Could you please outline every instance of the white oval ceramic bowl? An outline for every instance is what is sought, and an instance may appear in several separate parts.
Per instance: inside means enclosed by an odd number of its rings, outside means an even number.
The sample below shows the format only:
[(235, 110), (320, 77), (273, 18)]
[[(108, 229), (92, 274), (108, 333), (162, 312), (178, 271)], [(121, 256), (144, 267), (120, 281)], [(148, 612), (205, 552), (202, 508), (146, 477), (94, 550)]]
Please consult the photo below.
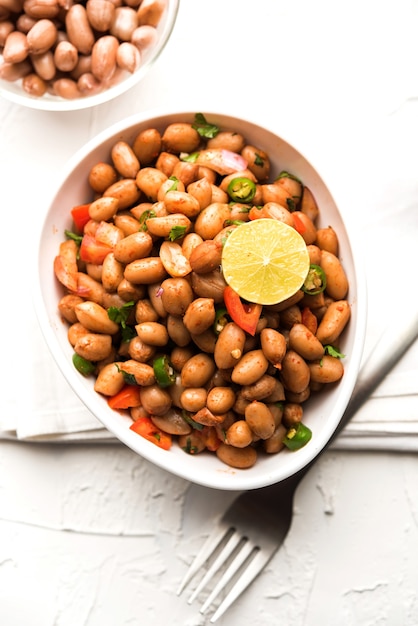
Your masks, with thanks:
[(247, 490), (280, 482), (308, 464), (327, 443), (339, 423), (353, 390), (360, 364), (365, 332), (366, 312), (366, 297), (361, 268), (339, 211), (329, 189), (311, 163), (296, 149), (275, 133), (253, 122), (214, 112), (203, 112), (207, 119), (223, 128), (233, 129), (243, 134), (247, 141), (267, 151), (272, 163), (272, 171), (278, 173), (284, 169), (298, 176), (312, 191), (320, 207), (319, 226), (332, 225), (338, 234), (340, 245), (340, 256), (350, 283), (349, 298), (352, 314), (341, 343), (344, 359), (345, 372), (341, 381), (308, 401), (305, 406), (304, 422), (313, 430), (311, 442), (297, 452), (283, 451), (276, 455), (260, 456), (255, 466), (246, 470), (233, 469), (220, 462), (214, 453), (204, 453), (195, 456), (186, 454), (175, 443), (170, 451), (163, 451), (129, 429), (131, 419), (110, 409), (105, 399), (93, 390), (93, 380), (80, 375), (72, 364), (73, 351), (67, 339), (67, 326), (60, 317), (57, 306), (63, 291), (54, 276), (53, 263), (60, 243), (64, 238), (64, 230), (72, 227), (70, 212), (71, 207), (89, 201), (91, 194), (86, 177), (91, 166), (101, 160), (108, 160), (111, 146), (117, 139), (131, 141), (140, 130), (150, 127), (163, 129), (173, 121), (194, 121), (194, 112), (178, 111), (136, 115), (116, 124), (92, 140), (73, 157), (65, 169), (46, 214), (39, 240), (35, 301), (38, 318), (48, 345), (58, 365), (74, 391), (100, 422), (122, 442), (146, 459), (167, 471), (198, 484), (222, 490)]
[[(176, 22), (180, 0), (168, 0), (166, 10), (157, 27), (158, 38), (154, 45), (144, 52), (140, 67), (132, 74), (128, 74), (118, 82), (96, 94), (74, 99), (67, 99), (47, 93), (40, 97), (31, 96), (24, 91), (21, 85), (21, 81), (11, 82), (0, 79), (0, 96), (13, 102), (32, 109), (52, 111), (74, 111), (93, 107), (107, 102), (128, 91), (142, 80), (164, 49), (170, 37)], [(1, 53), (0, 55), (0, 65), (3, 61)]]

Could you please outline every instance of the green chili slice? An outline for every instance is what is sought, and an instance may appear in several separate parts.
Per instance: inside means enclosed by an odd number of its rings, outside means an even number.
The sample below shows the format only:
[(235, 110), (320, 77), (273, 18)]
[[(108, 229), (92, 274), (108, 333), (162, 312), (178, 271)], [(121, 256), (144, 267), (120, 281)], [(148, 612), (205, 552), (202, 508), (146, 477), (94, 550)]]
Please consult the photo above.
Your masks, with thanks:
[(326, 276), (324, 271), (319, 265), (311, 264), (306, 278), (301, 288), (307, 295), (316, 295), (321, 293), (325, 290), (326, 286)]
[(227, 312), (226, 308), (221, 308), (217, 309), (215, 313), (215, 320), (213, 325), (213, 329), (216, 335), (219, 335), (228, 322)]
[(301, 422), (296, 426), (291, 428), (287, 431), (286, 435), (283, 440), (283, 442), (288, 449), (292, 451), (298, 450), (307, 444), (310, 440), (312, 436), (312, 431), (306, 426)]
[(94, 373), (96, 368), (95, 364), (88, 360), (75, 353), (74, 353), (72, 358), (73, 364), (79, 373), (80, 373), (84, 376), (88, 376)]
[(154, 359), (153, 366), (154, 374), (158, 385), (163, 388), (167, 387), (173, 384), (176, 379), (176, 375), (173, 367), (167, 355), (163, 355)]
[(231, 180), (227, 188), (227, 192), (230, 197), (233, 201), (240, 202), (250, 202), (254, 198), (256, 191), (256, 185), (251, 179), (244, 177), (238, 177)]

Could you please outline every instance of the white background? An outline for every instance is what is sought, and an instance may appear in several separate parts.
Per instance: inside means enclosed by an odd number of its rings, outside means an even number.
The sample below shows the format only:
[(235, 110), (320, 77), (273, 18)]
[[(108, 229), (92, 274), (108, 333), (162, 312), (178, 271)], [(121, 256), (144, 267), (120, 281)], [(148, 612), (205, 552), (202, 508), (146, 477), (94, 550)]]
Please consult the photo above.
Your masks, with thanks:
[[(13, 387), (25, 396), (25, 342), (18, 342), (30, 291), (28, 280), (33, 242), (31, 236), (43, 214), (55, 176), (74, 152), (99, 131), (135, 112), (170, 105), (196, 111), (232, 109), (240, 116), (255, 116), (292, 142), (314, 163), (335, 192), (348, 225), (353, 225), (364, 250), (366, 272), (373, 270), (374, 281), (369, 285), (371, 322), (368, 343), (389, 319), (396, 326), (396, 316), (415, 291), (418, 175), (418, 77), (417, 0), (355, 0), (351, 2), (262, 0), (181, 0), (176, 30), (162, 55), (141, 85), (116, 100), (89, 111), (62, 113), (35, 111), (0, 100), (0, 160), (1, 212), (6, 220), (0, 248), (3, 286), (1, 321), (7, 349), (2, 352), (1, 394), (7, 397)], [(0, 442), (0, 621), (3, 626), (129, 626), (150, 625), (203, 626), (209, 619), (198, 614), (198, 603), (188, 607), (185, 595), (177, 599), (175, 591), (187, 567), (214, 520), (235, 494), (211, 491), (162, 472), (121, 446), (31, 444)], [(418, 460), (415, 454), (391, 452), (329, 451), (305, 479), (296, 496), (294, 524), (283, 547), (254, 584), (219, 623), (260, 626), (416, 626), (418, 619), (417, 583), (418, 577)], [(382, 219), (391, 227), (381, 230)]]

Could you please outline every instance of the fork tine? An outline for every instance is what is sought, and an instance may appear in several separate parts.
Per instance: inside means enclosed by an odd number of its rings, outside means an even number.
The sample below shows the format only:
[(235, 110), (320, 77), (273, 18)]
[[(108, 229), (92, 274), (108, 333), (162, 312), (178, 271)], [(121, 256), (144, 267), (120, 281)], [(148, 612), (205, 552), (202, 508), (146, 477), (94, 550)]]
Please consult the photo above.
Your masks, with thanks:
[(227, 528), (224, 529), (216, 527), (214, 531), (209, 535), (186, 573), (177, 590), (177, 595), (180, 595), (188, 583), (204, 564), (210, 556), (213, 553), (224, 538), (227, 533)]
[(257, 576), (269, 561), (273, 555), (273, 553), (269, 554), (265, 554), (262, 550), (259, 550), (241, 577), (237, 581), (228, 594), (219, 606), (211, 618), (209, 623), (215, 623), (225, 612)]
[(226, 544), (221, 551), (200, 582), (190, 597), (187, 603), (191, 604), (206, 584), (206, 583), (210, 581), (214, 575), (231, 555), (242, 539), (240, 535), (235, 532), (229, 539)]
[(220, 579), (202, 606), (199, 612), (203, 613), (207, 610), (212, 602), (225, 587), (235, 574), (245, 562), (256, 548), (254, 544), (251, 541), (247, 540)]

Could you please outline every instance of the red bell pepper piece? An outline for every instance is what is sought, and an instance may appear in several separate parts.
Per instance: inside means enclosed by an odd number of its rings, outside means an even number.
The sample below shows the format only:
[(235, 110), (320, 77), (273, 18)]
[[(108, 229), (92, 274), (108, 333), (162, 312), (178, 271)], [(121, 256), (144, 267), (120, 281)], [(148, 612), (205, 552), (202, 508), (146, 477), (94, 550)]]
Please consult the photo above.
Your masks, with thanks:
[(99, 241), (93, 236), (89, 234), (85, 234), (82, 239), (79, 252), (80, 258), (84, 262), (98, 265), (102, 264), (105, 258), (112, 250), (112, 248), (106, 244)]
[(298, 233), (302, 235), (306, 230), (306, 226), (302, 219), (299, 216), (297, 212), (293, 212), (292, 215), (294, 221), (294, 225), (295, 229)]
[(172, 438), (170, 434), (164, 432), (155, 425), (149, 417), (142, 417), (131, 424), (130, 429), (164, 450), (169, 450), (172, 443)]
[(229, 286), (224, 289), (224, 293), (223, 295), (226, 308), (231, 319), (246, 332), (253, 336), (255, 335), (256, 329), (262, 310), (262, 305), (253, 303), (243, 303), (239, 295)]
[(139, 385), (132, 385), (126, 384), (120, 391), (113, 396), (109, 397), (107, 401), (109, 405), (112, 409), (125, 409), (138, 406), (141, 406), (140, 389)]
[(72, 208), (71, 213), (74, 224), (79, 233), (82, 233), (85, 225), (90, 219), (89, 211), (90, 203), (86, 204), (78, 205)]

